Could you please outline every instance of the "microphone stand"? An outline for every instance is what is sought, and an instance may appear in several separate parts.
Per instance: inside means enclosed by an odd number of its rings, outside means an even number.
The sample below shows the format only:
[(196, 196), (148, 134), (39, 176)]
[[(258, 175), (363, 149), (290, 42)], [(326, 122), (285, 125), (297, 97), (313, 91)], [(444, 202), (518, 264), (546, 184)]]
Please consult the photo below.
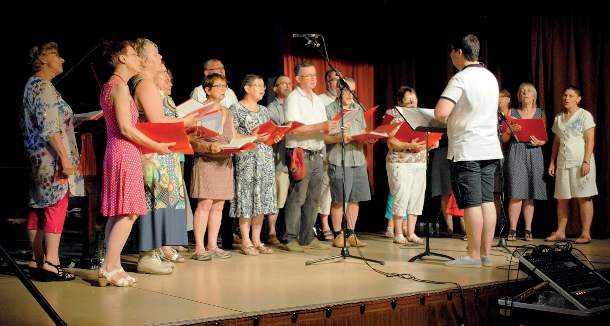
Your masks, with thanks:
[[(340, 258), (352, 258), (377, 263), (381, 265), (385, 265), (384, 261), (371, 259), (359, 256), (350, 255), (347, 245), (347, 229), (348, 231), (346, 212), (346, 206), (347, 198), (345, 190), (345, 132), (342, 96), (342, 92), (345, 88), (354, 96), (354, 100), (360, 108), (364, 108), (360, 103), (353, 91), (349, 86), (336, 68), (331, 63), (324, 44), (324, 54), (319, 50), (320, 44), (313, 38), (311, 39), (307, 37), (308, 44), (312, 44), (323, 58), (332, 70), (340, 77), (339, 82), (339, 86), (340, 90), (339, 97), (341, 117), (340, 123), (341, 137), (341, 164), (343, 173), (342, 192), (342, 231), (344, 236), (343, 243), (340, 254), (313, 260), (306, 261), (304, 265), (310, 265), (329, 260)], [(320, 35), (325, 45), (324, 37), (320, 34)], [(356, 236), (354, 231), (354, 236)]]
[[(508, 248), (507, 237), (509, 235), (503, 236), (503, 231), (507, 224), (507, 218), (506, 213), (504, 207), (505, 194), (504, 173), (504, 168), (503, 164), (498, 163), (498, 167), (500, 169), (499, 176), (501, 184), (499, 206), (500, 204), (500, 228), (498, 237), (499, 237), (498, 243), (492, 247), (498, 248), (502, 248), (510, 254), (512, 254), (511, 250)], [(506, 117), (503, 112), (500, 111), (498, 114), (501, 120), (505, 122), (507, 126), (511, 133), (511, 137), (516, 141), (519, 141), (514, 132), (511, 125)], [(500, 136), (500, 141), (502, 144), (501, 134)]]
[[(87, 217), (80, 220), (83, 222), (82, 229), (83, 233), (82, 240), (82, 248), (81, 257), (76, 263), (77, 268), (90, 269), (94, 269), (101, 265), (103, 259), (100, 253), (100, 247), (103, 247), (102, 243), (100, 238), (96, 236), (95, 225), (95, 215), (91, 207), (94, 201), (90, 199), (96, 193), (90, 189), (98, 188), (96, 178), (86, 177), (84, 179), (85, 186), (89, 200), (87, 206), (88, 208)], [(63, 79), (69, 75), (97, 50), (101, 45), (106, 44), (104, 40), (99, 42), (92, 48), (67, 71), (57, 78), (54, 83), (56, 87)], [(102, 87), (96, 71), (93, 62), (90, 62), (90, 66), (92, 73), (97, 85), (101, 91)], [(97, 254), (91, 256), (91, 243), (92, 239), (97, 245)], [(82, 209), (79, 214), (82, 216)]]

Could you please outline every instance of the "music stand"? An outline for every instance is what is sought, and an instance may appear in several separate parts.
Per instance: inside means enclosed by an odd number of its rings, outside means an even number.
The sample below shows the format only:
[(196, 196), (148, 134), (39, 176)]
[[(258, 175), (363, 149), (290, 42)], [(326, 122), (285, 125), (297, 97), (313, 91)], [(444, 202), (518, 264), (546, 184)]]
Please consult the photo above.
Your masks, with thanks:
[[(426, 179), (428, 175), (429, 154), (428, 145), (430, 132), (435, 132), (446, 133), (446, 127), (434, 119), (434, 109), (416, 108), (411, 108), (403, 110), (396, 108), (397, 111), (407, 124), (415, 131), (421, 131), (426, 133)], [(430, 249), (430, 225), (431, 221), (429, 211), (426, 215), (425, 228), (425, 235), (426, 239), (424, 252), (409, 259), (409, 262), (413, 262), (418, 259), (421, 259), (426, 256), (435, 256), (453, 260), (454, 258), (447, 255), (432, 252)]]
[[(341, 157), (341, 164), (343, 175), (342, 190), (342, 230), (344, 237), (343, 246), (339, 255), (325, 257), (318, 259), (306, 261), (305, 265), (310, 265), (329, 260), (340, 258), (352, 258), (377, 263), (381, 265), (385, 265), (385, 261), (371, 259), (359, 256), (350, 255), (347, 245), (347, 233), (348, 225), (347, 227), (346, 206), (347, 198), (345, 190), (345, 146), (344, 137), (345, 133), (344, 120), (344, 114), (341, 113), (340, 125), (342, 154)], [(338, 84), (340, 89), (340, 96), (339, 100), (342, 106), (342, 92), (345, 88), (353, 95), (355, 103), (359, 106), (358, 110), (364, 109), (353, 90), (349, 86), (338, 70), (332, 65), (324, 44), (324, 52), (323, 54), (319, 48), (320, 44), (314, 38), (310, 40), (308, 37), (308, 44), (312, 44), (330, 67), (336, 74), (339, 78)], [(320, 33), (320, 36), (324, 42), (324, 39)], [(339, 112), (343, 112), (341, 107)]]

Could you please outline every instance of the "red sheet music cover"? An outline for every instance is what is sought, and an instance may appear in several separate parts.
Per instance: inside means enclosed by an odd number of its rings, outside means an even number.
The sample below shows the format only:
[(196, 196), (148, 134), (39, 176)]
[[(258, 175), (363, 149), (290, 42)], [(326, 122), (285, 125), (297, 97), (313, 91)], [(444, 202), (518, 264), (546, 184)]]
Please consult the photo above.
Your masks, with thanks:
[(255, 131), (259, 134), (271, 133), (268, 139), (265, 143), (266, 145), (271, 146), (276, 142), (274, 141), (277, 137), (282, 138), (289, 132), (294, 129), (298, 127), (304, 125), (299, 122), (292, 122), (286, 125), (276, 125), (271, 119), (255, 128)]
[(351, 136), (352, 140), (359, 142), (365, 142), (372, 139), (379, 139), (388, 138), (388, 133), (392, 132), (395, 128), (401, 125), (403, 123), (397, 123), (395, 124), (390, 124), (382, 125), (370, 132), (365, 133)]
[[(171, 151), (176, 153), (193, 154), (193, 150), (189, 142), (187, 134), (186, 134), (183, 122), (177, 122), (175, 123), (137, 123), (136, 128), (144, 134), (155, 141), (164, 143), (175, 142), (177, 144), (169, 148)], [(147, 147), (141, 146), (140, 147), (142, 154), (146, 154), (156, 152)]]
[(403, 123), (398, 131), (395, 136), (395, 138), (402, 142), (410, 142), (414, 139), (417, 138), (421, 141), (427, 140), (427, 146), (430, 147), (435, 143), (439, 141), (443, 134), (441, 133), (430, 132), (427, 137), (426, 132), (418, 131), (414, 131), (408, 123)]
[(251, 142), (249, 142), (238, 148), (223, 148), (222, 153), (226, 155), (229, 155), (237, 153), (243, 151), (247, 151), (252, 150), (256, 148), (256, 144)]
[(366, 121), (371, 121), (372, 118), (375, 112), (379, 106), (379, 104), (368, 109), (364, 112), (365, 120)]
[(548, 137), (544, 123), (544, 119), (540, 118), (535, 118), (533, 119), (513, 119), (512, 124), (517, 124), (521, 126), (521, 130), (515, 133), (515, 135), (519, 141), (524, 142), (530, 142), (530, 136), (533, 136), (542, 141), (548, 141)]

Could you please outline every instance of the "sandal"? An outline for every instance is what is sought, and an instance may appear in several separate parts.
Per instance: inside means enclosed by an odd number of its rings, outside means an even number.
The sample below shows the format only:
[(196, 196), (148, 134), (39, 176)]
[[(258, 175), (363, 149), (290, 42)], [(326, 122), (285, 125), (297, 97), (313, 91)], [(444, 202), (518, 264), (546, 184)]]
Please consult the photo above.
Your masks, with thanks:
[(516, 238), (516, 232), (517, 234), (516, 230), (509, 230), (509, 233), (507, 239), (509, 241), (514, 241), (518, 240)]
[(273, 252), (274, 251), (270, 248), (266, 247), (262, 244), (260, 245), (255, 247), (255, 248), (259, 253), (264, 254), (272, 254)]
[(407, 241), (412, 243), (420, 245), (424, 243), (423, 239), (419, 238), (417, 235), (413, 234), (407, 237)]
[(51, 271), (46, 270), (41, 267), (39, 273), (40, 281), (44, 282), (61, 281), (70, 281), (75, 279), (75, 275), (64, 270), (59, 264), (55, 265), (49, 262), (50, 261), (45, 261), (45, 263), (53, 267), (57, 270), (57, 274)]
[(191, 259), (199, 261), (208, 261), (212, 259), (212, 257), (210, 253), (206, 251), (201, 251), (203, 252), (194, 252), (191, 257)]
[(125, 272), (122, 267), (120, 267), (110, 272), (106, 271), (101, 266), (98, 272), (98, 285), (103, 288), (109, 284), (119, 287), (123, 287), (132, 286), (136, 283), (136, 279), (128, 275), (122, 277), (116, 280), (112, 278), (117, 274)]
[(323, 233), (323, 237), (325, 241), (330, 241), (334, 240), (333, 232), (330, 230), (324, 230)]
[(259, 255), (259, 253), (255, 247), (251, 244), (249, 245), (244, 247), (243, 245), (241, 249), (240, 249), (243, 254), (246, 255), (255, 256)]
[(532, 231), (530, 230), (525, 230), (524, 242), (525, 241), (532, 241), (533, 239)]
[(388, 238), (394, 238), (394, 228), (392, 227), (387, 227), (384, 236)]
[(157, 248), (157, 253), (160, 258), (165, 261), (169, 261), (175, 263), (183, 263), (185, 262), (185, 258), (180, 255), (175, 249), (171, 247), (167, 247), (171, 253), (169, 256), (163, 249), (164, 248)]
[(212, 258), (227, 259), (233, 256), (232, 255), (230, 252), (228, 252), (223, 250), (218, 247), (214, 247), (216, 248), (208, 248), (208, 252), (209, 254)]

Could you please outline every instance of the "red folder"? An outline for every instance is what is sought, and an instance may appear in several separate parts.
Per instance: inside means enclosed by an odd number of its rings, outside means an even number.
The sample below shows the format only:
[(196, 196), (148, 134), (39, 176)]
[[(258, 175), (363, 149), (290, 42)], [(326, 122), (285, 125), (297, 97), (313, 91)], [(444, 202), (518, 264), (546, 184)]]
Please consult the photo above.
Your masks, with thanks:
[(378, 105), (375, 106), (368, 109), (364, 112), (365, 120), (366, 121), (371, 121), (372, 117), (373, 117), (374, 113), (377, 109), (380, 106)]
[(270, 135), (268, 139), (265, 143), (266, 145), (271, 146), (275, 143), (275, 140), (278, 136), (281, 140), (287, 133), (303, 124), (299, 122), (292, 122), (286, 125), (276, 125), (272, 120), (268, 120), (268, 121), (260, 125), (253, 130), (260, 134), (264, 134), (269, 133)]
[(544, 123), (544, 119), (540, 118), (535, 118), (533, 119), (513, 119), (512, 124), (517, 124), (521, 126), (521, 130), (515, 133), (515, 135), (520, 142), (530, 142), (530, 135), (535, 137), (542, 141), (548, 141), (548, 137)]
[(397, 123), (395, 124), (386, 124), (381, 126), (370, 132), (365, 133), (351, 136), (352, 140), (359, 142), (365, 142), (372, 139), (381, 139), (389, 137), (388, 133), (394, 130), (398, 126), (403, 123)]
[(439, 141), (443, 134), (444, 133), (439, 133), (431, 132), (426, 136), (427, 132), (419, 131), (414, 131), (408, 123), (403, 123), (403, 124), (398, 131), (395, 136), (399, 141), (404, 142), (410, 142), (417, 137), (420, 142), (427, 140), (427, 148)]
[[(183, 122), (177, 122), (175, 123), (137, 123), (136, 128), (144, 134), (155, 141), (165, 143), (176, 142), (176, 145), (169, 148), (172, 152), (188, 154), (192, 155), (193, 151), (186, 133)], [(142, 154), (154, 153), (154, 150), (144, 146), (140, 146)]]
[(223, 154), (228, 155), (234, 154), (243, 151), (247, 151), (252, 150), (256, 148), (256, 144), (251, 142), (249, 142), (238, 148), (230, 147), (232, 148), (223, 148), (222, 151)]

